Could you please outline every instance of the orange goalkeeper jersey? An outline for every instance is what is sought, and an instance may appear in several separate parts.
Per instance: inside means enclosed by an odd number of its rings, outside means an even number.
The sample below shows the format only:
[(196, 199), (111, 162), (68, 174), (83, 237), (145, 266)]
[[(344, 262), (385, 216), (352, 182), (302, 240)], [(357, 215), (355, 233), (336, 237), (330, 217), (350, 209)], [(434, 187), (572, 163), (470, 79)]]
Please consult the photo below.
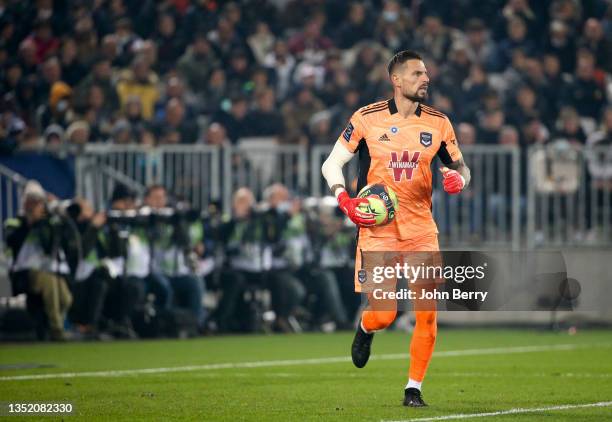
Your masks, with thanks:
[(437, 155), (445, 166), (461, 158), (455, 134), (448, 117), (442, 113), (425, 105), (419, 104), (414, 114), (406, 118), (402, 117), (398, 112), (395, 100), (391, 100), (377, 102), (361, 108), (353, 114), (347, 126), (338, 139), (351, 153), (358, 153), (359, 161), (358, 191), (367, 184), (381, 183), (389, 186), (396, 192), (399, 202), (399, 209), (393, 222), (384, 226), (359, 229), (359, 237), (386, 237), (400, 239), (409, 239), (438, 232), (431, 211), (432, 181), (432, 162)]

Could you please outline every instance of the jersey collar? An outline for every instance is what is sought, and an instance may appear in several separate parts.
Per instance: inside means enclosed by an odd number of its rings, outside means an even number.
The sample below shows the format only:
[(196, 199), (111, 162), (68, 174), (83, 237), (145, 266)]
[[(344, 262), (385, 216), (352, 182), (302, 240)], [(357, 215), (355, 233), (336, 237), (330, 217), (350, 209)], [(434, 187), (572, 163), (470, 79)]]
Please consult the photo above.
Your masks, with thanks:
[[(398, 113), (398, 111), (394, 98), (392, 98), (387, 101), (389, 110), (391, 115)], [(421, 115), (421, 104), (419, 103), (415, 111), (415, 115), (418, 117), (422, 116)]]

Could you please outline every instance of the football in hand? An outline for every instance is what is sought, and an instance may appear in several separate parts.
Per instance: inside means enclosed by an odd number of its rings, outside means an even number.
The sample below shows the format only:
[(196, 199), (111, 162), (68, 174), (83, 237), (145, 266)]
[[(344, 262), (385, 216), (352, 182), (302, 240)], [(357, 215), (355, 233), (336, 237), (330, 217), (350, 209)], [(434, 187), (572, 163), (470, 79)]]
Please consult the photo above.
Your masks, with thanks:
[(358, 197), (367, 199), (369, 203), (365, 203), (359, 206), (360, 210), (364, 212), (371, 213), (375, 216), (376, 226), (380, 226), (385, 225), (393, 221), (399, 205), (397, 197), (394, 191), (387, 186), (380, 184), (366, 185), (359, 193)]

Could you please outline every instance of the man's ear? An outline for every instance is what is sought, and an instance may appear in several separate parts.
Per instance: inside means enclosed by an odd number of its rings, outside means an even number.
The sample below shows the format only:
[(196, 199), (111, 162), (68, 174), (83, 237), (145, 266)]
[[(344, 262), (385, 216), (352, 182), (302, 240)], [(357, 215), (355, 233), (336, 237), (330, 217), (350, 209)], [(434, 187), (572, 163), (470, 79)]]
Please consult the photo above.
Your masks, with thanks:
[(399, 85), (400, 79), (399, 75), (397, 73), (393, 72), (390, 76), (390, 78), (391, 82), (394, 87)]

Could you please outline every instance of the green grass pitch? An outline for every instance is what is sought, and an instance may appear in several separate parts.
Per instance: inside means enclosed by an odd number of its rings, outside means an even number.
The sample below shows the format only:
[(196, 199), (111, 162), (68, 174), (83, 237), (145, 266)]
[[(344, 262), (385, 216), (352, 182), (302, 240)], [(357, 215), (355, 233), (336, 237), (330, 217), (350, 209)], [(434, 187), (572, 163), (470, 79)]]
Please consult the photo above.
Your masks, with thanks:
[[(492, 412), (521, 408), (530, 412), (470, 418), (466, 420), (492, 420), (593, 421), (612, 420), (612, 405), (533, 411), (533, 409), (612, 401), (612, 331), (580, 331), (575, 335), (529, 330), (461, 330), (439, 329), (437, 348), (422, 389), (429, 408), (419, 409), (404, 408), (401, 404), (409, 360), (399, 355), (408, 351), (409, 334), (397, 332), (378, 333), (373, 344), (373, 358), (364, 369), (355, 369), (350, 362), (349, 351), (353, 333), (261, 336), (223, 336), (180, 341), (171, 340), (127, 342), (60, 344), (3, 344), (0, 348), (0, 402), (72, 402), (76, 408), (73, 416), (33, 416), (29, 420), (101, 420), (107, 421), (226, 420), (282, 421), (295, 420), (400, 420)], [(14, 379), (25, 374), (77, 374), (71, 378)], [(8, 369), (7, 365), (28, 363), (51, 365), (35, 369)], [(121, 371), (153, 368), (150, 373)], [(8, 421), (28, 420), (13, 415)]]

